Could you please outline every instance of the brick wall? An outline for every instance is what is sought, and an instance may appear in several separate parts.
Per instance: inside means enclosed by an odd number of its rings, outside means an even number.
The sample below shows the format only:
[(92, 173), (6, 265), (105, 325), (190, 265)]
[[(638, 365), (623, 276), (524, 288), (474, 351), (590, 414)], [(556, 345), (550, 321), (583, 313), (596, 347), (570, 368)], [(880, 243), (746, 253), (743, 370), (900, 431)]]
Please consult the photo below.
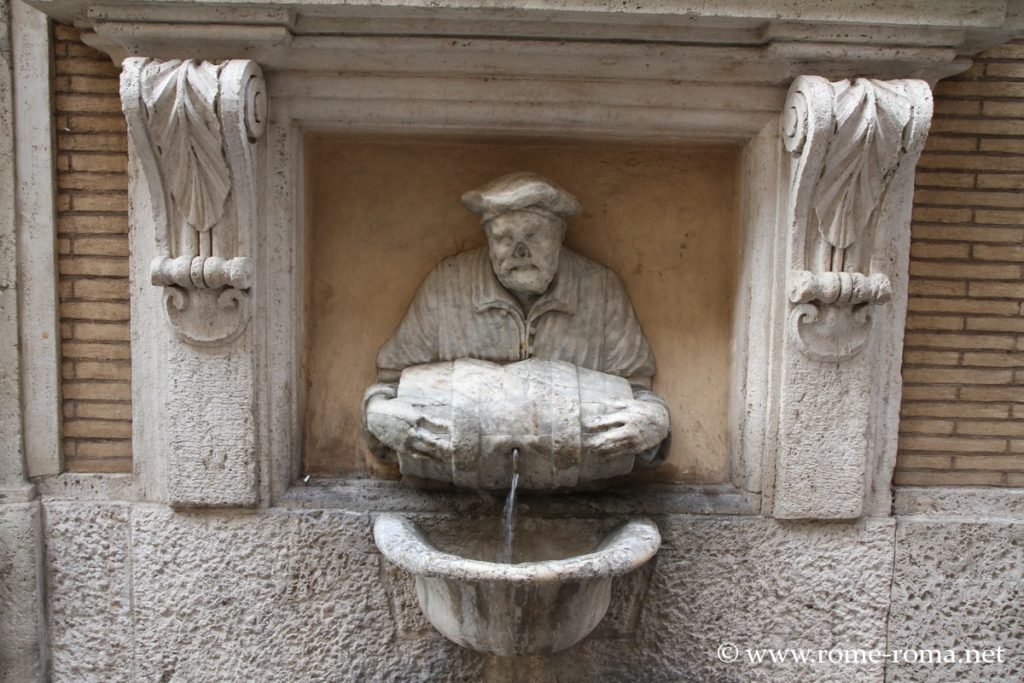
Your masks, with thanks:
[(1024, 485), (1024, 279), (1024, 40), (988, 51), (968, 72), (938, 85), (935, 95), (936, 115), (918, 171), (912, 232), (910, 296), (903, 368), (904, 392), (895, 483), (906, 485)]
[(108, 57), (82, 44), (74, 28), (54, 25), (55, 70), (54, 85), (57, 156), (57, 202), (64, 446), (66, 470), (77, 472), (131, 472), (131, 432), (127, 208), (127, 135), (118, 95), (118, 70)]

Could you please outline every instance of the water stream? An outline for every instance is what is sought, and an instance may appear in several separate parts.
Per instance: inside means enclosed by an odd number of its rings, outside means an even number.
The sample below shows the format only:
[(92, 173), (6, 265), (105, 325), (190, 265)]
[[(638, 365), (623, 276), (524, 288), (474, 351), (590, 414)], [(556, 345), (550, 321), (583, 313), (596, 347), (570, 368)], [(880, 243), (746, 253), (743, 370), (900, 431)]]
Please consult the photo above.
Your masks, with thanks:
[(510, 487), (503, 512), (504, 536), (504, 547), (500, 562), (508, 564), (512, 563), (516, 516), (515, 505), (515, 497), (519, 479), (518, 464), (519, 450), (515, 447), (512, 452), (512, 467), (513, 473)]

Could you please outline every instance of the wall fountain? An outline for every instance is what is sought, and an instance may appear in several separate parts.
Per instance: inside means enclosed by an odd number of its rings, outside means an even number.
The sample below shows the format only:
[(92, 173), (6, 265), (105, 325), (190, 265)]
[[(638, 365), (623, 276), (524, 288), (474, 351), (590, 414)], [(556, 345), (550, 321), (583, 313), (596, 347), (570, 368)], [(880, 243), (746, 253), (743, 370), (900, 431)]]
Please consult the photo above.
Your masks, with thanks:
[(623, 286), (613, 271), (562, 246), (567, 218), (581, 210), (577, 199), (539, 174), (510, 173), (462, 196), (465, 206), (480, 215), (488, 246), (447, 258), (427, 276), (400, 325), (378, 354), (378, 382), (367, 390), (364, 402), (366, 432), (376, 455), (397, 460), (401, 473), (478, 489), (509, 490), (501, 522), (457, 520), (456, 527), (428, 534), (395, 513), (378, 516), (374, 526), (375, 543), (388, 560), (415, 576), (418, 600), (426, 617), (445, 637), (474, 650), (502, 656), (549, 654), (576, 645), (596, 627), (609, 607), (612, 578), (640, 567), (652, 558), (662, 542), (655, 523), (638, 517), (617, 525), (560, 520), (516, 519), (516, 490), (569, 490), (579, 484), (657, 466), (663, 457), (670, 419), (664, 401), (650, 390), (655, 362)]
[[(65, 476), (38, 484), (45, 498), (24, 521), (45, 530), (19, 549), (45, 548), (53, 677), (114, 679), (130, 659), (133, 679), (341, 678), (347, 680), (478, 681), (485, 666), (512, 666), (449, 643), (418, 618), (411, 583), (377, 553), (366, 520), (407, 517), (377, 536), (409, 549), (432, 611), (448, 599), (464, 613), (487, 585), (464, 571), (466, 592), (428, 569), (481, 560), (507, 578), (536, 560), (532, 581), (559, 559), (588, 558), (618, 523), (650, 513), (665, 540), (648, 583), (639, 581), (620, 620), (618, 599), (645, 570), (621, 580), (605, 623), (576, 647), (546, 659), (560, 680), (719, 680), (749, 673), (714, 657), (721, 642), (778, 647), (857, 647), (911, 643), (933, 615), (898, 610), (890, 599), (923, 574), (892, 559), (915, 547), (891, 518), (914, 170), (931, 115), (928, 84), (967, 67), (969, 55), (1020, 31), (1016, 2), (856, 2), (646, 3), (626, 11), (598, 1), (410, 2), (102, 2), (90, 0), (31, 0), (123, 65), (121, 97), (131, 135), (130, 228), (134, 474)], [(589, 348), (615, 327), (555, 330), (580, 314), (625, 312), (617, 279), (563, 298), (560, 274), (529, 307), (555, 306), (530, 325), (510, 312), (525, 307), (497, 278), (489, 249), (469, 256), (479, 229), (419, 194), (451, 197), (502, 172), (533, 167), (579, 194), (593, 215), (577, 222), (567, 244), (622, 275), (660, 363), (657, 388), (670, 407), (676, 437), (672, 452), (643, 496), (546, 495), (543, 507), (522, 496), (513, 565), (492, 562), (502, 543), (501, 499), (514, 474), (510, 452), (519, 448), (520, 491), (576, 491), (659, 460), (656, 401), (639, 373)], [(363, 466), (361, 412), (381, 454), (408, 474), (469, 490), (495, 490), (492, 520), (466, 520), (478, 496), (410, 490)], [(357, 394), (373, 381), (372, 351), (402, 315), (399, 306), (442, 254), (463, 251), (429, 276), (407, 317), (380, 364), (380, 385), (363, 408)], [(165, 173), (159, 154), (225, 159), (207, 168), (211, 193), (181, 193), (182, 166)], [(832, 679), (884, 679), (881, 663), (830, 668)], [(611, 440), (622, 402), (634, 413), (628, 449)], [(81, 589), (96, 571), (110, 586), (109, 602)], [(807, 673), (785, 665), (752, 673), (783, 682)], [(196, 224), (186, 198), (210, 197), (209, 219)], [(557, 191), (539, 204), (559, 219), (571, 207)], [(477, 385), (501, 395), (503, 409), (485, 410)], [(172, 110), (202, 114), (187, 126), (167, 126)], [(645, 276), (637, 278), (632, 248), (643, 234)], [(859, 208), (851, 214), (818, 199), (849, 196)], [(859, 231), (830, 220), (847, 214), (869, 218)], [(586, 263), (560, 252), (557, 270)], [(579, 521), (594, 510), (618, 520)], [(498, 322), (472, 328), (461, 317)], [(427, 321), (428, 334), (403, 335)]]

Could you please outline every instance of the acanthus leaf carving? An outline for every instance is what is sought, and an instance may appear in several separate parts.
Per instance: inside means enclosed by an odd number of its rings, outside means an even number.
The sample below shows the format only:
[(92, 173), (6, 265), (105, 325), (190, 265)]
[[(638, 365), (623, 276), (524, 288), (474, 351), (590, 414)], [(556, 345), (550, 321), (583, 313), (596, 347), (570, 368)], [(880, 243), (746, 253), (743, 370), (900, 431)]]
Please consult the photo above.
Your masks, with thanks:
[[(841, 362), (856, 356), (868, 344), (873, 323), (873, 307), (887, 303), (893, 294), (889, 274), (871, 269), (885, 260), (876, 253), (892, 227), (884, 214), (893, 179), (907, 158), (914, 164), (922, 146), (932, 110), (929, 86), (921, 81), (881, 81), (863, 78), (832, 83), (821, 77), (801, 76), (790, 88), (782, 122), (783, 144), (793, 157), (790, 205), (791, 236), (788, 274), (789, 336), (806, 357), (819, 362)], [(912, 191), (912, 184), (903, 183), (899, 191)]]
[(190, 344), (210, 347), (231, 342), (246, 328), (250, 315), (247, 292), (253, 276), (249, 255), (250, 233), (255, 228), (256, 178), (256, 142), (263, 132), (266, 115), (265, 87), (259, 66), (248, 59), (214, 63), (189, 60), (158, 60), (132, 58), (125, 60), (121, 86), (122, 102), (131, 138), (153, 206), (158, 255), (151, 264), (151, 283), (165, 288), (164, 304), (168, 320), (178, 337)]
[(854, 84), (844, 81), (832, 86), (837, 92), (834, 105), (836, 126), (825, 161), (821, 178), (817, 183), (813, 202), (819, 230), (824, 240), (834, 248), (845, 249), (864, 236), (876, 218), (885, 188), (897, 166), (903, 151), (903, 134), (912, 115), (908, 97), (881, 81), (858, 79)]
[(179, 220), (198, 232), (208, 231), (223, 220), (231, 187), (231, 175), (223, 150), (221, 126), (216, 111), (222, 65), (190, 59), (151, 63), (146, 77), (142, 81), (142, 95), (150, 130), (166, 189)]

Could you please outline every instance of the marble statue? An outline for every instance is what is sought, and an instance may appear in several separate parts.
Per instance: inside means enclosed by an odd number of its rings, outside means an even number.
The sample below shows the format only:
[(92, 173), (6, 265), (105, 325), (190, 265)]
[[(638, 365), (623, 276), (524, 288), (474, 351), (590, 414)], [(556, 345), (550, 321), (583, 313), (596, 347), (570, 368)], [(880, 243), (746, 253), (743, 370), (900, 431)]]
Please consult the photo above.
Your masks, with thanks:
[(480, 215), (488, 246), (445, 259), (426, 277), (397, 329), (378, 352), (378, 383), (368, 389), (364, 398), (365, 429), (374, 454), (397, 458), (402, 472), (482, 488), (504, 488), (512, 475), (512, 449), (519, 451), (518, 468), (524, 487), (557, 488), (655, 466), (662, 462), (670, 419), (665, 402), (650, 390), (655, 362), (620, 278), (609, 269), (562, 246), (568, 218), (581, 210), (580, 202), (563, 189), (538, 174), (521, 172), (508, 174), (462, 196), (463, 205)]

